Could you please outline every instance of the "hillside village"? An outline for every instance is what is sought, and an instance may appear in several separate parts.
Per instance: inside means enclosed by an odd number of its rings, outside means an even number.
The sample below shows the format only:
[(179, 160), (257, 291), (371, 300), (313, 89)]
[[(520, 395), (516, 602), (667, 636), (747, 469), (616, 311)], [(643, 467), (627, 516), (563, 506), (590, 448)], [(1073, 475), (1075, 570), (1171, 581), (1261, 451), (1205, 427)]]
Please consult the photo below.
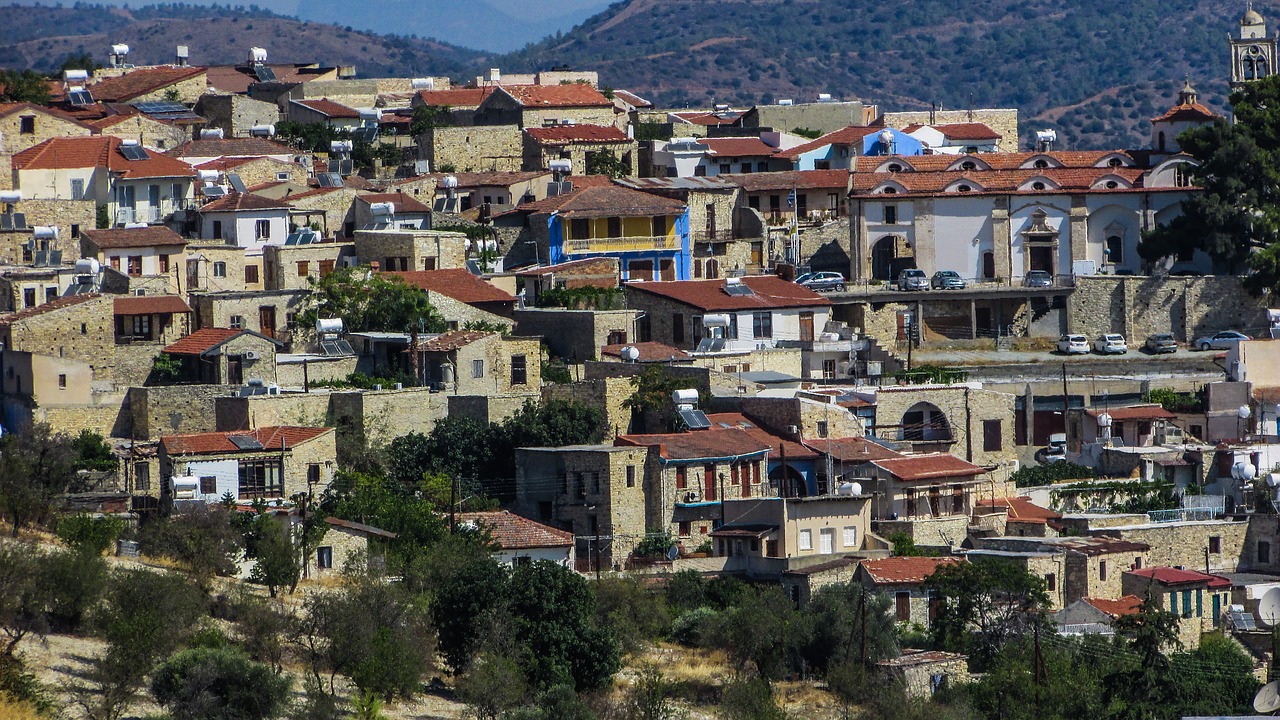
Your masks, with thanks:
[[(1146, 148), (1061, 150), (1051, 130), (1022, 145), (1017, 109), (910, 111), (823, 95), (749, 107), (661, 108), (583, 68), (512, 74), (493, 67), (474, 77), (362, 77), (355, 67), (280, 60), (256, 46), (234, 65), (193, 66), (183, 45), (168, 65), (134, 65), (121, 43), (52, 79), (10, 74), (0, 112), (0, 520), (0, 715), (15, 717), (585, 718), (756, 717), (1023, 717), (1172, 717), (1278, 711), (1275, 629), (1280, 617), (1280, 312), (1235, 248), (1173, 244), (1220, 171), (1196, 154), (1228, 121), (1201, 103), (1194, 78), (1175, 78)], [(1251, 122), (1244, 101), (1277, 93), (1277, 35), (1250, 5), (1229, 37), (1237, 123)]]

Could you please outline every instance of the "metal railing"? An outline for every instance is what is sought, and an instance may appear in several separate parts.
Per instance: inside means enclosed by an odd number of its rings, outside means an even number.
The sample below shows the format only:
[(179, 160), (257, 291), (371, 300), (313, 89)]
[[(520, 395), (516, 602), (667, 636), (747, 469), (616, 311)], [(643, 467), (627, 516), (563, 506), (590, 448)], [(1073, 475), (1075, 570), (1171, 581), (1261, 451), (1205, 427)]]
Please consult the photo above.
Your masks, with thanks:
[(845, 282), (846, 292), (869, 293), (889, 291), (902, 293), (906, 295), (918, 292), (948, 292), (960, 290), (1025, 290), (1029, 291), (1070, 288), (1075, 286), (1074, 275), (1061, 275), (1051, 276), (1049, 286), (1027, 286), (1025, 275), (1011, 277), (960, 277), (965, 287), (955, 288), (935, 287), (932, 280), (932, 274), (928, 274), (929, 287), (916, 290), (899, 290), (896, 275), (890, 279), (878, 278), (868, 278), (860, 280), (849, 279)]
[(565, 242), (566, 249), (570, 253), (604, 253), (622, 251), (665, 250), (678, 249), (681, 243), (678, 236), (625, 236), (621, 237), (578, 239), (572, 239)]

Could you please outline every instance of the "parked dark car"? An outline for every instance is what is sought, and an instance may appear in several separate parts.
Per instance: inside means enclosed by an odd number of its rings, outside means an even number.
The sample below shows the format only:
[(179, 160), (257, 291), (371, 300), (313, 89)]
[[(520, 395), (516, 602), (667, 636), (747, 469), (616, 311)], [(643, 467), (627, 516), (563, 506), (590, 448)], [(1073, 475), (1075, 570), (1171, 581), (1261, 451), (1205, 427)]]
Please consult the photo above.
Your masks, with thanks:
[(1053, 283), (1053, 278), (1047, 271), (1037, 270), (1033, 270), (1026, 273), (1024, 280), (1024, 287), (1052, 287)]
[(1171, 353), (1175, 353), (1178, 348), (1177, 342), (1173, 335), (1166, 333), (1158, 333), (1147, 337), (1144, 343), (1144, 347), (1147, 352), (1154, 354)]
[(961, 278), (957, 272), (949, 270), (941, 270), (934, 273), (931, 279), (931, 287), (935, 289), (964, 289), (966, 285), (965, 281)]

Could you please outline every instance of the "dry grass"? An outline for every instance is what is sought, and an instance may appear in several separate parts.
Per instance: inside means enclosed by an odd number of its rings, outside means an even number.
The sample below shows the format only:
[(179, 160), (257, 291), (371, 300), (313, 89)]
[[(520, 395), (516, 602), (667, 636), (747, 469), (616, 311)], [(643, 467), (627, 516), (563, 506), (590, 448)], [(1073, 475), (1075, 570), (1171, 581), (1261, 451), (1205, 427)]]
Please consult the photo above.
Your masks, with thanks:
[(28, 703), (16, 701), (0, 693), (0, 718), (7, 720), (48, 720), (39, 714), (33, 706)]

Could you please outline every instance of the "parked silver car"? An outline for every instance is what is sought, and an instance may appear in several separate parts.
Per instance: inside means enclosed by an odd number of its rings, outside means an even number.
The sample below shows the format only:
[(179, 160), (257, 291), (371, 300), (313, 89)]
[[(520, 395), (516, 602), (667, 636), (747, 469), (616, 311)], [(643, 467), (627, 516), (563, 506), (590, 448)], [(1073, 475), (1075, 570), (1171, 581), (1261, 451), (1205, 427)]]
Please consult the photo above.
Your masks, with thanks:
[(1215, 350), (1224, 350), (1232, 348), (1237, 343), (1244, 340), (1251, 340), (1251, 337), (1242, 333), (1235, 331), (1222, 331), (1210, 336), (1203, 337), (1195, 340), (1192, 346), (1202, 351)]
[(897, 281), (897, 288), (901, 291), (921, 291), (929, 289), (929, 279), (922, 270), (916, 269), (905, 269), (900, 272)]

